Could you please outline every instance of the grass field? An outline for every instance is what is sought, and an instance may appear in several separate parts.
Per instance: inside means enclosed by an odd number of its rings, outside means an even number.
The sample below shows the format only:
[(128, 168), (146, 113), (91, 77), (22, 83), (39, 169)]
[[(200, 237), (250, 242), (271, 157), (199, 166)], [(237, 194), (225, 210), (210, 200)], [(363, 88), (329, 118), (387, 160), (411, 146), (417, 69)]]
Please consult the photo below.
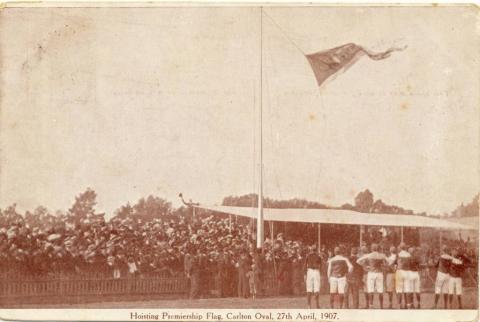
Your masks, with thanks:
[[(38, 304), (21, 304), (17, 303), (4, 306), (10, 308), (95, 308), (100, 309), (104, 308), (109, 309), (120, 308), (124, 309), (131, 308), (220, 308), (230, 309), (241, 308), (276, 309), (300, 309), (307, 308), (305, 297), (265, 297), (254, 300), (250, 299), (232, 298), (217, 298), (197, 299), (193, 300), (187, 299), (169, 299), (149, 298), (144, 296), (140, 298), (131, 299), (127, 298), (118, 299), (114, 298), (103, 298), (101, 302), (83, 301), (76, 299), (75, 304), (50, 304), (46, 303)], [(477, 309), (477, 290), (473, 288), (464, 289), (463, 302), (464, 309)], [(434, 295), (430, 293), (423, 293), (421, 300), (421, 309), (429, 309), (433, 306)], [(329, 308), (329, 295), (320, 295), (320, 308)], [(360, 309), (365, 306), (363, 294), (360, 294)], [(379, 309), (377, 296), (374, 300), (374, 307)], [(439, 308), (443, 307), (443, 298), (439, 303)], [(453, 309), (457, 309), (457, 303), (455, 299)], [(388, 301), (385, 297), (385, 307)], [(399, 309), (395, 303), (394, 309)]]

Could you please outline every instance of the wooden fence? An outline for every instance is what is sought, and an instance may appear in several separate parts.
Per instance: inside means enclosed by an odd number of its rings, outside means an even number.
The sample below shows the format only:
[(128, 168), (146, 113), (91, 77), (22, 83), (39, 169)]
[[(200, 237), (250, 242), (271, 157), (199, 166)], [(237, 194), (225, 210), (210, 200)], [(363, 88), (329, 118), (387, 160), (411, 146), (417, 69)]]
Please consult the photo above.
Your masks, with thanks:
[[(117, 298), (123, 296), (152, 295), (181, 298), (187, 296), (189, 289), (189, 280), (182, 274), (169, 276), (165, 275), (156, 276), (126, 277), (115, 279), (111, 277), (91, 276), (54, 276), (33, 278), (29, 276), (11, 276), (11, 278), (0, 278), (0, 303), (26, 298), (39, 300), (53, 298), (57, 301), (61, 301), (62, 297), (67, 298), (75, 297), (79, 298), (84, 297), (114, 296)], [(201, 290), (202, 296), (211, 297), (220, 296), (221, 282), (216, 274), (207, 274), (202, 282), (203, 289)], [(265, 276), (262, 286), (262, 294), (269, 296), (275, 296), (278, 292), (278, 283), (273, 275)]]
[[(189, 280), (182, 274), (176, 275), (162, 274), (154, 276), (142, 276), (115, 279), (103, 276), (52, 276), (37, 278), (17, 276), (10, 276), (10, 278), (0, 278), (0, 303), (3, 303), (24, 298), (37, 299), (53, 299), (60, 300), (73, 297), (94, 298), (100, 300), (100, 296), (113, 296), (117, 298), (123, 296), (145, 295), (172, 296), (178, 298), (187, 296), (189, 288)], [(302, 274), (290, 275), (284, 282), (279, 282), (272, 273), (263, 277), (260, 293), (266, 296), (273, 296), (287, 294), (299, 295), (304, 294), (305, 286)], [(220, 296), (221, 283), (217, 274), (206, 274), (203, 281), (202, 296)], [(431, 275), (422, 274), (422, 288), (426, 291), (432, 291), (434, 281)], [(476, 285), (476, 281), (470, 274), (470, 278), (465, 278), (464, 286)], [(328, 292), (328, 282), (322, 278), (322, 293)]]
[(188, 285), (188, 280), (183, 277), (155, 278), (150, 278), (146, 279), (140, 278), (102, 279), (50, 279), (28, 280), (4, 280), (0, 281), (0, 298), (23, 297), (69, 296), (108, 295), (116, 295), (127, 294), (131, 295), (140, 294), (180, 294), (186, 292)]

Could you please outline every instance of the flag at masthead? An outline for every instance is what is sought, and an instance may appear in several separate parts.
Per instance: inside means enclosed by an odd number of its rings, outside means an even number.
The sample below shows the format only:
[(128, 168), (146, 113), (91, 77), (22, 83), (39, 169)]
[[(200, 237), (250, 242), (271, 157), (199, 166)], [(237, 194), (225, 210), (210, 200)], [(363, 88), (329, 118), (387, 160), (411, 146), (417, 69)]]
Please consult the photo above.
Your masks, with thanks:
[(344, 45), (327, 50), (305, 55), (311, 66), (318, 84), (320, 87), (324, 81), (331, 76), (340, 72), (344, 72), (356, 62), (360, 58), (365, 55), (374, 60), (382, 60), (390, 57), (391, 53), (395, 51), (403, 51), (406, 47), (399, 48), (393, 47), (383, 52), (377, 53), (373, 53), (360, 46), (353, 43), (349, 43)]

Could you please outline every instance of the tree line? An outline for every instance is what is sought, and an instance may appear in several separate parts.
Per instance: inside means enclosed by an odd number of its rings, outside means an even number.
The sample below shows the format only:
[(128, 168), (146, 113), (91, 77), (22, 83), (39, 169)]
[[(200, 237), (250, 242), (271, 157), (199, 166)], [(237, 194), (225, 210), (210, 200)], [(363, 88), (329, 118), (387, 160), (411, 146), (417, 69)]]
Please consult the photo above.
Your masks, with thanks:
[[(400, 214), (426, 216), (427, 212), (419, 212), (417, 213), (410, 209), (406, 209), (400, 206), (387, 204), (380, 199), (375, 199), (373, 193), (368, 189), (358, 193), (354, 199), (354, 204), (346, 203), (338, 207), (332, 207), (318, 202), (301, 199), (277, 200), (269, 198), (264, 198), (263, 203), (265, 208), (302, 208), (325, 209), (343, 209), (356, 211), (366, 213)], [(443, 214), (443, 216), (460, 217), (479, 216), (479, 194), (477, 194), (469, 204), (465, 205), (463, 203), (450, 213)], [(258, 199), (258, 194), (248, 194), (240, 196), (228, 196), (223, 199), (222, 205), (227, 206), (252, 207), (256, 207)], [(439, 215), (433, 215), (437, 217), (442, 217)]]
[[(367, 213), (375, 213), (419, 215), (428, 215), (424, 212), (420, 213), (416, 213), (412, 210), (394, 205), (389, 205), (385, 203), (380, 199), (375, 199), (373, 193), (367, 189), (358, 193), (354, 199), (353, 204), (346, 203), (338, 207), (330, 207), (323, 203), (297, 198), (285, 200), (278, 200), (270, 198), (264, 198), (263, 203), (265, 208), (298, 208), (321, 209), (344, 209), (357, 211)], [(150, 195), (140, 199), (134, 204), (126, 203), (114, 211), (113, 218), (122, 219), (129, 217), (137, 218), (143, 221), (148, 221), (157, 218), (187, 216), (191, 215), (191, 210), (184, 206), (174, 208), (170, 202), (157, 196)], [(27, 211), (25, 217), (65, 216), (74, 219), (78, 222), (87, 218), (93, 221), (102, 220), (105, 214), (96, 212), (95, 208), (97, 204), (97, 194), (93, 189), (87, 188), (85, 191), (76, 196), (73, 205), (66, 212), (58, 211), (54, 214), (50, 214), (46, 208), (42, 206), (38, 206), (33, 212)], [(228, 196), (223, 199), (222, 205), (227, 206), (250, 207), (256, 207), (258, 200), (258, 194), (247, 194), (239, 196)], [(454, 217), (479, 216), (479, 195), (477, 194), (470, 203), (460, 205), (450, 213), (443, 215)], [(15, 211), (15, 204), (1, 211), (2, 215), (16, 216), (20, 215)], [(203, 211), (204, 214), (211, 214), (207, 211)]]

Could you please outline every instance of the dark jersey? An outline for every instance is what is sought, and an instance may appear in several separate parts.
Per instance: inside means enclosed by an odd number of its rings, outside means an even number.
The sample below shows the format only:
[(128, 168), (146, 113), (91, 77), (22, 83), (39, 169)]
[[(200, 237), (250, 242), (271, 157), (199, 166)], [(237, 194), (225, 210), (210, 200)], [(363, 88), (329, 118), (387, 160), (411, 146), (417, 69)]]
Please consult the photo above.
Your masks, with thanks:
[(408, 270), (415, 272), (419, 272), (421, 268), (420, 265), (420, 260), (418, 258), (414, 257), (412, 257), (410, 261), (410, 269)]
[(347, 274), (347, 280), (350, 282), (362, 282), (363, 272), (364, 274), (362, 266), (357, 263), (358, 256), (350, 256), (350, 258), (349, 259), (353, 267), (351, 272)]
[(379, 272), (377, 273), (383, 272), (383, 268), (386, 264), (387, 262), (386, 257), (384, 254), (377, 252), (372, 252), (361, 257), (357, 262), (362, 265), (366, 265), (368, 271), (371, 272)]
[(383, 264), (384, 266), (384, 261), (380, 259), (374, 259), (370, 258), (368, 261), (368, 267), (370, 267), (370, 271), (377, 272), (382, 272)]
[(464, 272), (466, 268), (466, 264), (467, 264), (464, 258), (460, 257), (453, 257), (450, 263), (449, 268), (449, 274), (453, 277), (462, 277)]
[(451, 256), (446, 254), (442, 254), (439, 259), (438, 264), (438, 271), (443, 273), (448, 274), (450, 273), (450, 266), (452, 261), (452, 257)]
[(345, 277), (348, 271), (352, 269), (352, 266), (348, 259), (340, 255), (337, 255), (331, 258), (330, 258), (328, 263), (329, 267), (329, 272), (330, 276), (337, 277), (337, 278), (344, 277)]
[(320, 269), (321, 265), (321, 260), (320, 256), (316, 253), (311, 253), (307, 255), (305, 263), (305, 268), (308, 269)]

